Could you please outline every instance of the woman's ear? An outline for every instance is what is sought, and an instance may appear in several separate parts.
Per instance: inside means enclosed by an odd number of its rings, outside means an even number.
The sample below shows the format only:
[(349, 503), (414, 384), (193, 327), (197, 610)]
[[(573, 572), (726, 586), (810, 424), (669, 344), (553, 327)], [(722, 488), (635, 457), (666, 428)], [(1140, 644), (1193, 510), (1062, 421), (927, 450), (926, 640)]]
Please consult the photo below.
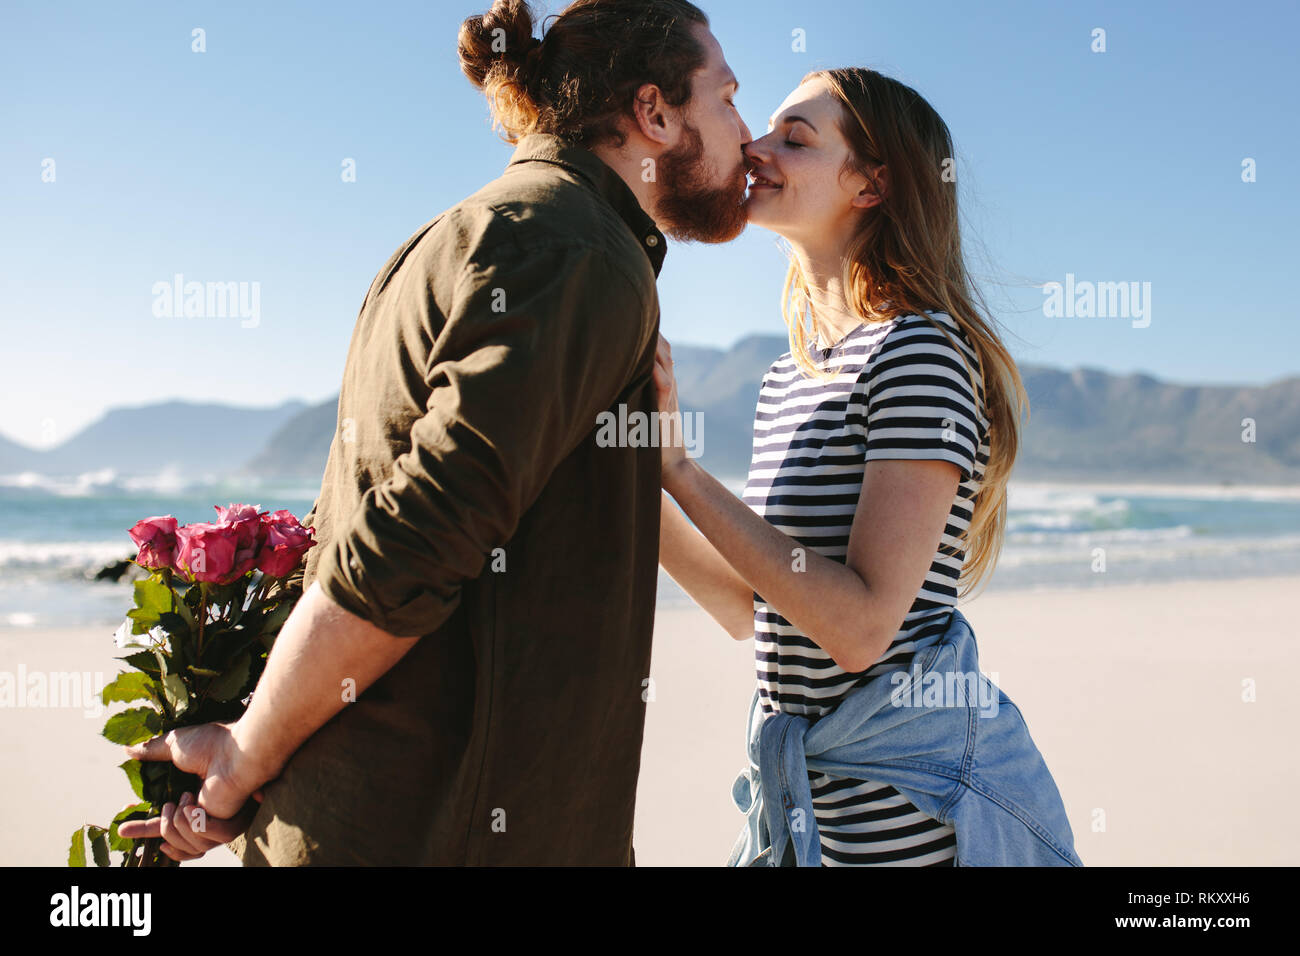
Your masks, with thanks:
[(888, 191), (888, 169), (882, 165), (875, 168), (865, 181), (863, 186), (853, 198), (851, 202), (854, 207), (864, 209), (873, 207), (881, 203)]

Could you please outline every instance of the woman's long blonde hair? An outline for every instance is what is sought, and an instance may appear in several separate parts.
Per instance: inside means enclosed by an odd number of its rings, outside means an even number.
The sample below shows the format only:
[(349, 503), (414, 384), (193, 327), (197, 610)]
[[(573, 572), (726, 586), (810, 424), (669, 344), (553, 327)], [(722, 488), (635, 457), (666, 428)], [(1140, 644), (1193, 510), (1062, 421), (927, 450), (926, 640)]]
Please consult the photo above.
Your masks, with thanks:
[[(913, 89), (876, 71), (860, 68), (814, 71), (803, 78), (824, 80), (843, 108), (839, 126), (852, 151), (846, 171), (872, 178), (881, 165), (888, 169), (888, 184), (881, 203), (867, 211), (846, 250), (842, 280), (849, 306), (867, 322), (880, 322), (911, 314), (923, 315), (952, 341), (947, 330), (925, 313), (932, 310), (946, 313), (957, 323), (975, 349), (980, 369), (970, 371), (980, 409), (989, 422), (989, 458), (963, 541), (962, 598), (993, 572), (1005, 534), (1008, 480), (1019, 449), (1022, 417), (1028, 416), (1028, 399), (1016, 365), (1002, 342), (980, 294), (968, 277), (961, 248), (953, 146), (948, 128), (936, 111)], [(819, 321), (799, 259), (792, 256), (783, 291), (783, 310), (794, 360), (806, 375), (822, 379), (834, 375), (815, 366), (807, 353), (809, 330), (828, 342), (830, 328)], [(813, 329), (805, 328), (805, 310)]]

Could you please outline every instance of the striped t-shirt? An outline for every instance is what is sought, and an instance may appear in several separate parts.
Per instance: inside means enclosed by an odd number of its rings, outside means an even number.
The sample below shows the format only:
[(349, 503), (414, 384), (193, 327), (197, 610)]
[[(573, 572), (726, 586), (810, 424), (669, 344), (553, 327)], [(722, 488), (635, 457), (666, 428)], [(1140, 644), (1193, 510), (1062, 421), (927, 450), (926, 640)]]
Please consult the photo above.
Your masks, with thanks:
[[(962, 475), (941, 541), (923, 585), (886, 653), (864, 672), (848, 673), (754, 593), (754, 619), (758, 689), (762, 709), (818, 717), (828, 714), (851, 687), (909, 663), (914, 652), (935, 643), (945, 630), (957, 601), (957, 581), (965, 557), (957, 539), (971, 521), (971, 507), (988, 460), (988, 422), (977, 406), (962, 354), (979, 380), (980, 364), (966, 336), (947, 314), (932, 311), (928, 316), (945, 327), (960, 346), (960, 351), (924, 316), (910, 315), (878, 323), (864, 323), (827, 350), (815, 341), (808, 351), (816, 366), (837, 372), (833, 381), (804, 378), (788, 352), (774, 362), (764, 377), (755, 415), (752, 460), (743, 499), (752, 510), (805, 547), (844, 563), (866, 462), (890, 459), (942, 459), (958, 465)], [(808, 772), (825, 865), (952, 865), (957, 841), (952, 827), (925, 816), (893, 787)]]

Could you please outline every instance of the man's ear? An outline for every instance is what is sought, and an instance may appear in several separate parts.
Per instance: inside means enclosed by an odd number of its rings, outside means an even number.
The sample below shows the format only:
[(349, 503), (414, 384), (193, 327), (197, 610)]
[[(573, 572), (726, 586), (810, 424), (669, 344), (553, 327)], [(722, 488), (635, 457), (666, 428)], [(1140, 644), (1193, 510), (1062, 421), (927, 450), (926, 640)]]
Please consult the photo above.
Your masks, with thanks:
[(864, 209), (873, 207), (881, 203), (888, 192), (888, 169), (883, 165), (875, 168), (851, 202), (854, 207)]
[(677, 122), (675, 112), (668, 106), (659, 87), (654, 84), (645, 84), (637, 90), (633, 103), (633, 128), (648, 140), (657, 144), (667, 146), (671, 144), (677, 135), (675, 127)]

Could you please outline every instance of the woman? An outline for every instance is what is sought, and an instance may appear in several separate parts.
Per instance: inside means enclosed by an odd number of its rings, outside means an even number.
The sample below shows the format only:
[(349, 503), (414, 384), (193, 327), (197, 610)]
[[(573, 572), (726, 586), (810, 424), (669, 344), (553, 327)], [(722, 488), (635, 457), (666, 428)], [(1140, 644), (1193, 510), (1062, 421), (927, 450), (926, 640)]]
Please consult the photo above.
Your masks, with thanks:
[[(968, 282), (960, 246), (952, 142), (945, 123), (915, 90), (873, 71), (853, 68), (810, 73), (782, 105), (768, 134), (745, 147), (751, 168), (748, 220), (785, 238), (792, 256), (782, 301), (792, 350), (774, 361), (764, 378), (755, 417), (752, 461), (742, 503), (674, 446), (663, 447), (663, 487), (696, 526), (665, 500), (661, 536), (661, 564), (735, 639), (755, 638), (759, 698), (763, 711), (824, 717), (851, 688), (902, 666), (944, 634), (964, 579), (964, 595), (993, 569), (1005, 526), (1006, 484), (1017, 450), (1020, 419), (1028, 403), (1017, 370)], [(857, 780), (835, 780), (808, 772), (824, 865), (953, 865), (957, 843), (953, 828), (923, 814), (894, 788)], [(661, 340), (656, 379), (663, 410), (678, 410), (670, 349)]]

